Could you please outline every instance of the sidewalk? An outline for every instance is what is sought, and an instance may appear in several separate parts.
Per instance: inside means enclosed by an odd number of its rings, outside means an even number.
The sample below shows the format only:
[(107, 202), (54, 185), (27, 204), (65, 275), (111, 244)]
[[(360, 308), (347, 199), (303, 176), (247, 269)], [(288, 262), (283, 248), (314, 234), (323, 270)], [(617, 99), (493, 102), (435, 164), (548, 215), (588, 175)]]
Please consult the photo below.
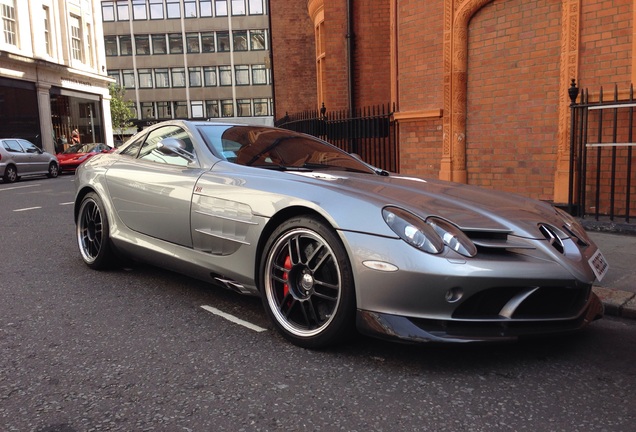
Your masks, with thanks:
[(588, 231), (588, 235), (598, 246), (609, 264), (608, 272), (601, 282), (596, 282), (593, 289), (604, 305), (606, 315), (618, 316), (631, 319), (636, 319), (636, 236), (624, 233), (619, 233)]

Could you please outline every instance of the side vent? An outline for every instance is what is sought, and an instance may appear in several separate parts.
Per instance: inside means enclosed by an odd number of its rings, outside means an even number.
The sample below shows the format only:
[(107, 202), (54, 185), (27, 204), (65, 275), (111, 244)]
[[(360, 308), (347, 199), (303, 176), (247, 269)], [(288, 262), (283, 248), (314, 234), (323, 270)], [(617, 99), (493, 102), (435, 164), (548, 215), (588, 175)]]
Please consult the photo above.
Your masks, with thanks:
[(565, 248), (563, 242), (554, 228), (548, 225), (543, 224), (539, 224), (539, 229), (543, 236), (547, 239), (551, 246), (555, 248), (559, 253), (564, 254)]

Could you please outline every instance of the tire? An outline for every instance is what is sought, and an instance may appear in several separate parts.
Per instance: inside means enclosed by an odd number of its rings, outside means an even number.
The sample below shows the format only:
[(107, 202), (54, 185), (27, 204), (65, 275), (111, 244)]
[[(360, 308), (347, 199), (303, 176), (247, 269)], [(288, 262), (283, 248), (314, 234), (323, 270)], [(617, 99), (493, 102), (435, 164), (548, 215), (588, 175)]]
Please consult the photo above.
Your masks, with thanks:
[(59, 169), (58, 165), (54, 162), (51, 162), (49, 166), (48, 172), (47, 176), (50, 178), (54, 178), (58, 177), (59, 173)]
[(76, 234), (79, 248), (83, 260), (89, 267), (98, 270), (111, 268), (115, 263), (115, 257), (110, 244), (109, 229), (109, 224), (103, 204), (97, 194), (91, 192), (84, 197), (79, 208), (76, 230)]
[(3, 177), (4, 182), (11, 183), (12, 183), (16, 182), (19, 178), (17, 174), (17, 170), (15, 166), (13, 165), (8, 165), (5, 169), (5, 173)]
[(306, 216), (291, 219), (280, 225), (272, 234), (266, 244), (260, 270), (262, 297), (266, 312), (278, 330), (286, 339), (299, 346), (307, 348), (322, 348), (338, 343), (353, 333), (355, 314), (355, 290), (350, 262), (343, 245), (333, 230), (315, 218)]

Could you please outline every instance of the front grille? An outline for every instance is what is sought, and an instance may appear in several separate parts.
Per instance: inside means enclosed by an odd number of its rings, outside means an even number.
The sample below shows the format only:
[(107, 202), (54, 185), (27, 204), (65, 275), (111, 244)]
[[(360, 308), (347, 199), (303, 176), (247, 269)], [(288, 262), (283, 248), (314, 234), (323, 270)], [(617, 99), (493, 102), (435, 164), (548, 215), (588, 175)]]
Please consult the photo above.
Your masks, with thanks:
[[(523, 300), (515, 307), (510, 319), (530, 320), (535, 319), (551, 319), (566, 318), (578, 315), (589, 297), (590, 288), (579, 288), (556, 286), (547, 286), (543, 287), (498, 287), (480, 291), (464, 301), (453, 313), (453, 318), (460, 319), (502, 319), (502, 310), (520, 296)], [(524, 293), (530, 293), (526, 297)]]

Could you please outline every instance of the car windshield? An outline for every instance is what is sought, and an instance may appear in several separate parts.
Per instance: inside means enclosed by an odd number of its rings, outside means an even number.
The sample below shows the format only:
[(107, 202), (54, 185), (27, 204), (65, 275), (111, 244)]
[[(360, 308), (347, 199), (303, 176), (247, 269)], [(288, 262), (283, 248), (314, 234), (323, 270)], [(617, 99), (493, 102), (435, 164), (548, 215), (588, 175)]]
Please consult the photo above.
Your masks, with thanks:
[(332, 145), (310, 136), (280, 129), (252, 126), (206, 125), (202, 125), (197, 127), (215, 155), (227, 161), (241, 165), (283, 170), (300, 170), (304, 171), (321, 170), (336, 170), (375, 173), (373, 169), (354, 157)]

